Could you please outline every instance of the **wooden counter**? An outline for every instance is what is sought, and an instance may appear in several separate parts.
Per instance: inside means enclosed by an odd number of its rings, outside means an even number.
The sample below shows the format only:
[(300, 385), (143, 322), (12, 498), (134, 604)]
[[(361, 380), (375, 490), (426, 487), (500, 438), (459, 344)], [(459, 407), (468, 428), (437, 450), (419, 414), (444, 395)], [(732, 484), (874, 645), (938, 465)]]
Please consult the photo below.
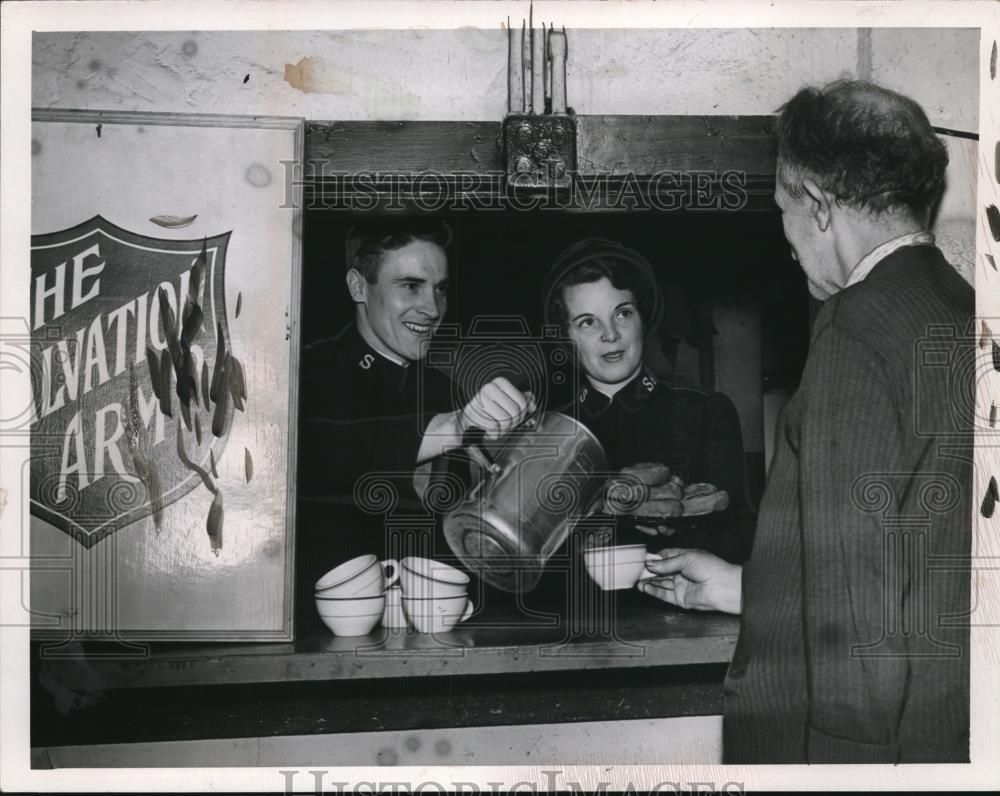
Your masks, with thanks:
[[(33, 648), (32, 745), (38, 747), (192, 741), (229, 738), (299, 737), (457, 728), (513, 727), (570, 722), (610, 722), (718, 715), (722, 710), (722, 681), (737, 640), (739, 617), (680, 611), (636, 592), (598, 595), (594, 602), (581, 601), (579, 613), (592, 619), (570, 621), (555, 613), (496, 605), (448, 634), (430, 635), (380, 629), (364, 638), (336, 638), (323, 628), (290, 644), (235, 644), (155, 643), (142, 650), (85, 642), (83, 657), (46, 658), (42, 646)], [(75, 643), (48, 650), (80, 653), (81, 645)]]
[(428, 635), (379, 628), (367, 637), (336, 637), (322, 631), (289, 644), (150, 644), (148, 654), (101, 657), (108, 649), (89, 647), (85, 658), (48, 658), (43, 654), (38, 663), (40, 674), (72, 688), (105, 689), (315, 681), (348, 679), (454, 675), (471, 675), (633, 667), (671, 666), (729, 662), (735, 646), (739, 623), (738, 617), (681, 611), (635, 594), (616, 599), (604, 621), (567, 623), (557, 615), (492, 614), (483, 618), (474, 617), (451, 633)]

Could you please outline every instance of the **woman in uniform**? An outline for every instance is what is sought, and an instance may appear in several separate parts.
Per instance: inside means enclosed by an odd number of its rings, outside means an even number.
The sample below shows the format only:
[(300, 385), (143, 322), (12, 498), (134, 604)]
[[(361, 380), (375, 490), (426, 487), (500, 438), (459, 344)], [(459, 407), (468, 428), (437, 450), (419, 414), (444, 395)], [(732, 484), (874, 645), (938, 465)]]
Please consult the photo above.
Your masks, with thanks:
[(742, 436), (738, 417), (732, 401), (721, 393), (688, 387), (672, 386), (660, 380), (644, 364), (644, 344), (661, 319), (663, 301), (650, 263), (637, 252), (612, 241), (588, 238), (563, 251), (546, 279), (546, 322), (558, 325), (573, 344), (577, 362), (584, 376), (574, 406), (566, 411), (589, 427), (604, 447), (611, 470), (639, 475), (670, 472), (675, 484), (708, 484), (729, 494), (728, 507), (697, 518), (665, 518), (646, 522), (620, 517), (618, 523), (618, 544), (647, 539), (649, 535), (670, 536), (670, 546), (702, 548), (735, 563), (748, 559), (756, 520), (747, 495)]

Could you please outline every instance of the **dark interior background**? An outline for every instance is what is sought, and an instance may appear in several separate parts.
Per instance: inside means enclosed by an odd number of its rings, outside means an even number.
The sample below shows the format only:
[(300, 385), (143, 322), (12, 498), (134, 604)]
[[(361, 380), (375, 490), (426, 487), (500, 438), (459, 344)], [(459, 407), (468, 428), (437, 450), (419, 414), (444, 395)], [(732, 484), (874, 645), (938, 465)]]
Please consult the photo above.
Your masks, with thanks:
[[(543, 326), (542, 281), (545, 273), (562, 249), (585, 237), (601, 237), (620, 242), (641, 252), (653, 265), (665, 297), (665, 318), (656, 337), (666, 352), (681, 338), (700, 352), (700, 368), (695, 372), (672, 372), (669, 357), (658, 356), (651, 364), (661, 378), (714, 389), (712, 308), (733, 304), (759, 307), (761, 320), (762, 392), (778, 389), (791, 390), (797, 386), (808, 346), (810, 300), (801, 269), (792, 261), (777, 211), (731, 212), (583, 212), (540, 210), (532, 212), (503, 211), (440, 213), (454, 233), (449, 251), (451, 289), (445, 323), (458, 325), (457, 336), (435, 345), (461, 345), (481, 334), (509, 330), (509, 321), (497, 322), (497, 316), (520, 317), (536, 341)], [(333, 335), (353, 318), (353, 306), (346, 292), (344, 250), (346, 232), (358, 217), (353, 213), (315, 207), (304, 212), (302, 330), (302, 345)], [(749, 483), (754, 499), (759, 498), (764, 478), (763, 453), (748, 454)], [(548, 373), (549, 406), (562, 405), (577, 377), (553, 379)]]
[[(451, 287), (446, 323), (458, 323), (467, 333), (476, 316), (517, 314), (527, 319), (534, 334), (541, 332), (542, 312), (541, 281), (547, 269), (564, 248), (585, 237), (604, 237), (641, 251), (654, 266), (664, 291), (668, 313), (663, 325), (669, 331), (675, 328), (670, 309), (709, 307), (717, 301), (758, 299), (763, 305), (764, 371), (768, 386), (795, 387), (808, 344), (809, 298), (802, 272), (789, 256), (778, 213), (658, 212), (586, 213), (543, 211), (529, 213), (486, 211), (442, 214), (454, 233), (450, 249)], [(302, 344), (329, 336), (352, 318), (353, 309), (344, 284), (344, 238), (356, 215), (315, 208), (305, 213), (302, 324)]]

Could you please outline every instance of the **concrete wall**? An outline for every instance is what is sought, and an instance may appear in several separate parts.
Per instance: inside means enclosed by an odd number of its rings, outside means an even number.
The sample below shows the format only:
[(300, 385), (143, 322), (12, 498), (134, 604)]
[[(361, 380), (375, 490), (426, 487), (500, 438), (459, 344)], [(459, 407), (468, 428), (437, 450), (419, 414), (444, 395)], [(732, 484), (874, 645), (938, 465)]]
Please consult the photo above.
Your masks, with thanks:
[[(861, 32), (858, 38), (859, 75), (911, 96), (921, 104), (934, 125), (955, 130), (974, 132), (979, 131), (979, 31), (975, 29), (874, 29)], [(948, 185), (934, 229), (940, 248), (970, 283), (974, 282), (977, 161), (977, 143), (966, 139), (950, 137), (945, 139), (949, 149)]]
[[(34, 38), (32, 100), (39, 107), (285, 115), (319, 119), (492, 120), (501, 118), (506, 108), (506, 34), (497, 29), (301, 32), (268, 32), (40, 33)], [(977, 30), (810, 29), (569, 30), (568, 102), (580, 114), (770, 114), (800, 86), (847, 76), (872, 77), (909, 93), (923, 103), (935, 124), (975, 130), (978, 119)]]
[[(933, 124), (952, 129), (975, 131), (979, 128), (979, 78), (978, 59), (980, 34), (978, 29), (898, 29), (874, 29), (859, 34), (859, 75), (911, 96), (923, 106)], [(866, 71), (866, 51), (870, 51), (870, 70)]]

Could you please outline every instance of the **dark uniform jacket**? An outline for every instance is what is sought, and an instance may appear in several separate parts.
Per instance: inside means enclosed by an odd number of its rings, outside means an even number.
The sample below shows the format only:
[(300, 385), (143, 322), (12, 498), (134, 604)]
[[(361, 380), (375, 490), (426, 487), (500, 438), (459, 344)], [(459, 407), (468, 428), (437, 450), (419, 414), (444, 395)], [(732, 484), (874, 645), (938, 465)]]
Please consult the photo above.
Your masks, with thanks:
[(419, 361), (400, 366), (370, 348), (352, 322), (338, 336), (303, 346), (301, 361), (297, 542), (297, 573), (298, 617), (314, 620), (313, 583), (333, 566), (358, 555), (374, 552), (380, 559), (429, 554), (435, 519), (423, 504), (412, 485), (417, 455), (426, 427), (434, 415), (450, 410), (450, 380), (441, 372)]
[(901, 247), (881, 261), (864, 280), (835, 294), (817, 314), (801, 385), (783, 412), (750, 562), (744, 567), (741, 632), (724, 687), (724, 758), (726, 763), (960, 762), (968, 760), (970, 572), (974, 345), (964, 339), (975, 312), (973, 290), (933, 246)]
[[(679, 527), (674, 535), (657, 538), (650, 546), (658, 550), (666, 546), (703, 548), (733, 562), (742, 562), (748, 557), (753, 540), (755, 518), (747, 493), (742, 437), (738, 416), (730, 399), (723, 394), (694, 388), (673, 386), (658, 380), (651, 372), (643, 371), (610, 399), (588, 385), (577, 394), (577, 407), (566, 409), (592, 431), (605, 449), (610, 470), (615, 473), (625, 466), (641, 462), (662, 462), (687, 483), (707, 482), (727, 491), (730, 497), (730, 508), (690, 523), (674, 521)], [(650, 537), (636, 530), (627, 539), (619, 528), (619, 543), (649, 541)]]

